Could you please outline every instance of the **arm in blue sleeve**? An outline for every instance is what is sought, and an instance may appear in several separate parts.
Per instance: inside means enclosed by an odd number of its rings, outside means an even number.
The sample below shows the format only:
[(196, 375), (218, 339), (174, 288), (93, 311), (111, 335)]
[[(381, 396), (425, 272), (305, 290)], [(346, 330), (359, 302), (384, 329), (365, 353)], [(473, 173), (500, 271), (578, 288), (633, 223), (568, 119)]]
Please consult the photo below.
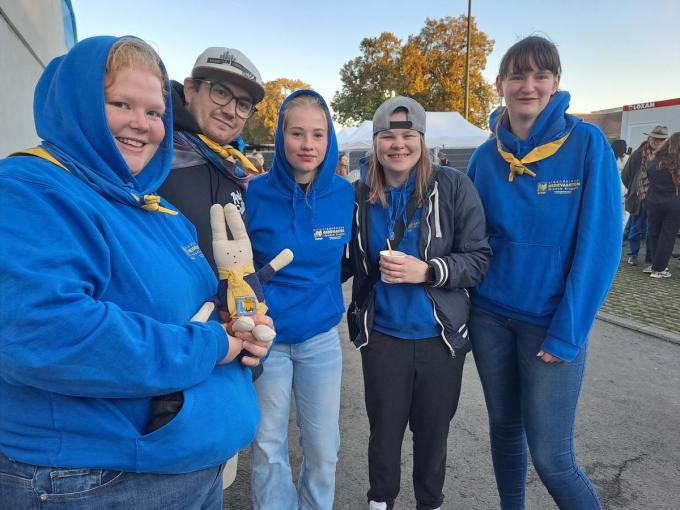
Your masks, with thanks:
[(114, 269), (105, 236), (95, 215), (62, 190), (0, 177), (0, 303), (0, 376), (12, 383), (26, 385), (61, 394), (85, 397), (146, 397), (188, 388), (208, 378), (217, 364), (227, 354), (228, 338), (218, 322), (213, 321), (203, 324), (189, 321), (189, 316), (175, 324), (164, 323), (147, 315), (126, 310), (125, 303), (108, 302), (97, 297), (105, 290)]
[(579, 218), (575, 252), (570, 271), (567, 276), (564, 295), (554, 315), (541, 349), (566, 361), (572, 361), (584, 346), (598, 310), (605, 300), (618, 268), (621, 255), (622, 215), (620, 182), (614, 156), (601, 132), (593, 130), (590, 137), (590, 146), (587, 151), (583, 184), (584, 188)]

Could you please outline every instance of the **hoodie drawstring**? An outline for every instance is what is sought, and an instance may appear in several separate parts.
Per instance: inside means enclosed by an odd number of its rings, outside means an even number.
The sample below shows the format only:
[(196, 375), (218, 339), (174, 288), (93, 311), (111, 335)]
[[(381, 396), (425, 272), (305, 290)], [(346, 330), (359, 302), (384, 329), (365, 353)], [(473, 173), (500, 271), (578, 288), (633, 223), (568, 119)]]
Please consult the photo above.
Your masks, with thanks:
[(435, 182), (434, 189), (434, 210), (435, 232), (435, 238), (441, 238), (442, 236), (441, 225), (440, 221), (439, 198), (438, 186), (438, 182)]

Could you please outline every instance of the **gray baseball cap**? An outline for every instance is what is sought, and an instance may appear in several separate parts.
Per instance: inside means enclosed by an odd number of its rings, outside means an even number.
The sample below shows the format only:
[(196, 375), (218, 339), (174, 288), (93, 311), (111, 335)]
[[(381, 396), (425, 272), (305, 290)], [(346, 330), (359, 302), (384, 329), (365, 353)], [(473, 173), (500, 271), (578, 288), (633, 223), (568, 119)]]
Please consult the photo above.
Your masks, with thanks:
[[(374, 115), (373, 120), (373, 135), (391, 129), (412, 129), (417, 131), (424, 135), (426, 128), (426, 113), (424, 109), (418, 102), (411, 98), (402, 96), (397, 96), (386, 101), (379, 106)], [(390, 118), (395, 111), (400, 108), (407, 110), (407, 121), (397, 122), (391, 122)]]
[(191, 73), (192, 78), (211, 77), (216, 76), (227, 81), (232, 81), (246, 90), (252, 95), (255, 103), (259, 103), (263, 98), (265, 94), (262, 84), (262, 79), (258, 70), (250, 60), (239, 50), (221, 47), (209, 47), (197, 59)]

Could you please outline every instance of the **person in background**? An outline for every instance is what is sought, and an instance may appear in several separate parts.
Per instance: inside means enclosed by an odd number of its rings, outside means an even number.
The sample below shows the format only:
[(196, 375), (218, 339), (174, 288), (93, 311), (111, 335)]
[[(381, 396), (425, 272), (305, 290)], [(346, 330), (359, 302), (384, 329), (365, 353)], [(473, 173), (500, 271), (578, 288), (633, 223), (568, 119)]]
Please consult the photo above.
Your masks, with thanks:
[(649, 225), (649, 234), (653, 248), (653, 259), (650, 268), (650, 277), (657, 279), (671, 278), (671, 274), (667, 266), (670, 260), (680, 226), (680, 132), (675, 132), (654, 153), (653, 157), (647, 166), (647, 174), (649, 182), (649, 190), (647, 196), (647, 202)]
[(370, 427), (368, 450), (369, 476), (368, 504), (370, 510), (392, 509), (400, 489), (402, 441), (407, 424), (412, 431), (414, 462), (412, 478), (418, 510), (438, 509), (443, 501), (448, 431), (458, 403), (465, 357), (470, 348), (468, 329), (469, 296), (465, 288), (478, 284), (487, 270), (491, 256), (481, 202), (471, 182), (461, 171), (431, 164), (425, 142), (426, 114), (422, 106), (412, 98), (398, 96), (383, 103), (373, 116), (373, 153), (364, 176), (356, 185), (354, 224), (348, 259), (343, 260), (343, 280), (353, 276), (352, 297), (359, 310), (356, 318), (357, 332), (352, 340), (361, 351), (366, 406)]
[(488, 275), (473, 292), (470, 331), (473, 352), (483, 388), (489, 419), (491, 451), (501, 509), (524, 509), (528, 450), (539, 477), (561, 510), (599, 510), (601, 506), (592, 484), (577, 462), (574, 447), (574, 422), (586, 364), (588, 334), (618, 269), (621, 251), (621, 193), (615, 157), (602, 131), (567, 113), (570, 95), (559, 89), (561, 66), (556, 45), (541, 36), (530, 36), (515, 43), (502, 57), (495, 88), (507, 105), (493, 111), (488, 122), (495, 136), (476, 149), (469, 163), (468, 173), (478, 190), (485, 210), (493, 257)]
[[(330, 113), (322, 97), (314, 91), (300, 90), (290, 95), (281, 105), (275, 139), (275, 155), (271, 170), (251, 182), (246, 195), (248, 229), (257, 270), (283, 248), (290, 248), (294, 254), (294, 261), (279, 272), (263, 287), (270, 315), (276, 324), (277, 335), (261, 376), (256, 382), (261, 418), (251, 455), (252, 504), (256, 510), (332, 510), (335, 490), (335, 471), (340, 442), (339, 421), (342, 357), (337, 325), (344, 311), (340, 277), (340, 259), (350, 236), (353, 196), (351, 184), (334, 173), (338, 157), (337, 144)], [(293, 481), (288, 449), (288, 424), (294, 396), (303, 458), (297, 485)]]
[(257, 151), (255, 151), (250, 155), (255, 159), (255, 163), (254, 165), (260, 173), (264, 173), (267, 171), (265, 167), (265, 160), (264, 156), (261, 152)]
[[(252, 440), (258, 423), (257, 401), (249, 366), (256, 365), (269, 349), (245, 334), (228, 335), (225, 325), (215, 320), (196, 322), (191, 318), (216, 291), (217, 281), (197, 244), (193, 226), (155, 192), (168, 174), (172, 158), (172, 115), (169, 83), (162, 62), (150, 46), (137, 38), (94, 37), (79, 42), (65, 55), (54, 59), (45, 69), (35, 90), (35, 124), (42, 146), (0, 161), (0, 274), (4, 299), (0, 300), (3, 333), (0, 337), (0, 500), (3, 508), (22, 509), (146, 508), (219, 510), (222, 506), (221, 464)], [(180, 391), (186, 404), (172, 422), (148, 434), (153, 396)]]
[[(617, 168), (620, 176), (629, 157), (627, 153), (627, 143), (623, 140), (620, 139), (612, 141), (611, 145), (612, 149), (616, 158)], [(622, 200), (622, 206), (623, 216), (622, 220), (625, 232), (630, 215), (625, 209), (625, 200)], [(626, 194), (626, 187), (621, 183), (622, 197)]]
[[(647, 139), (630, 156), (621, 173), (621, 181), (626, 188), (625, 203), (626, 211), (630, 212), (630, 225), (628, 237), (629, 246), (627, 263), (634, 266), (638, 265), (638, 255), (641, 243), (646, 240), (645, 245), (645, 262), (651, 265), (653, 246), (647, 239), (648, 223), (645, 201), (649, 186), (646, 169), (648, 163), (654, 151), (659, 148), (668, 136), (668, 130), (666, 126), (657, 125), (650, 133), (646, 133)], [(651, 268), (646, 268), (645, 272), (651, 272)]]
[(342, 177), (347, 178), (349, 173), (349, 160), (348, 156), (344, 153), (340, 153), (338, 159), (338, 163), (336, 169), (336, 174)]
[(438, 155), (439, 165), (442, 166), (450, 166), (449, 162), (448, 157), (445, 152), (441, 151), (439, 151)]

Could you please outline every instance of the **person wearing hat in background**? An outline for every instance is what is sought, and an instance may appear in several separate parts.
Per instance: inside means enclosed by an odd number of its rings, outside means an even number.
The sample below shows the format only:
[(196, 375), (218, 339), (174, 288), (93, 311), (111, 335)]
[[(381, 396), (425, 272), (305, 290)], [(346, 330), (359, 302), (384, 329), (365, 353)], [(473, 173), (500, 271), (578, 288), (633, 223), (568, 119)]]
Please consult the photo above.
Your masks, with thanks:
[(353, 276), (351, 313), (356, 308), (356, 331), (350, 326), (351, 339), (361, 351), (366, 405), (370, 428), (368, 451), (369, 477), (368, 503), (371, 510), (392, 509), (400, 489), (402, 439), (408, 423), (413, 433), (414, 464), (412, 477), (418, 510), (435, 509), (442, 505), (445, 474), (448, 431), (458, 403), (465, 357), (471, 346), (467, 330), (469, 298), (466, 288), (477, 285), (488, 270), (491, 255), (481, 201), (469, 178), (457, 170), (432, 164), (425, 142), (426, 118), (424, 107), (411, 98), (398, 96), (383, 103), (373, 116), (373, 156), (368, 160), (366, 173), (355, 185), (356, 194), (353, 230), (348, 259), (343, 259), (343, 280)]
[[(644, 134), (649, 137), (630, 156), (621, 174), (621, 181), (627, 189), (625, 197), (625, 208), (630, 214), (630, 225), (628, 237), (629, 246), (627, 263), (634, 266), (638, 264), (638, 257), (641, 241), (646, 239), (648, 230), (646, 205), (645, 201), (649, 186), (646, 169), (648, 163), (651, 159), (654, 151), (660, 147), (668, 136), (668, 130), (666, 126), (657, 125), (651, 132)], [(651, 268), (653, 247), (647, 239), (645, 261), (649, 266), (642, 270), (647, 273), (651, 273)]]
[(438, 155), (439, 165), (442, 166), (450, 166), (449, 162), (448, 157), (445, 152), (441, 151), (439, 151)]
[(242, 144), (240, 136), (246, 122), (256, 111), (256, 104), (262, 100), (265, 94), (260, 73), (251, 61), (241, 52), (235, 49), (218, 47), (209, 47), (199, 56), (195, 63), (190, 77), (185, 78), (183, 84), (172, 80), (174, 128), (173, 164), (171, 172), (159, 191), (160, 195), (168, 200), (182, 212), (197, 228), (199, 247), (215, 272), (216, 268), (212, 252), (212, 238), (209, 209), (211, 205), (233, 203), (245, 215), (244, 193), (251, 178), (260, 173), (239, 149)]

